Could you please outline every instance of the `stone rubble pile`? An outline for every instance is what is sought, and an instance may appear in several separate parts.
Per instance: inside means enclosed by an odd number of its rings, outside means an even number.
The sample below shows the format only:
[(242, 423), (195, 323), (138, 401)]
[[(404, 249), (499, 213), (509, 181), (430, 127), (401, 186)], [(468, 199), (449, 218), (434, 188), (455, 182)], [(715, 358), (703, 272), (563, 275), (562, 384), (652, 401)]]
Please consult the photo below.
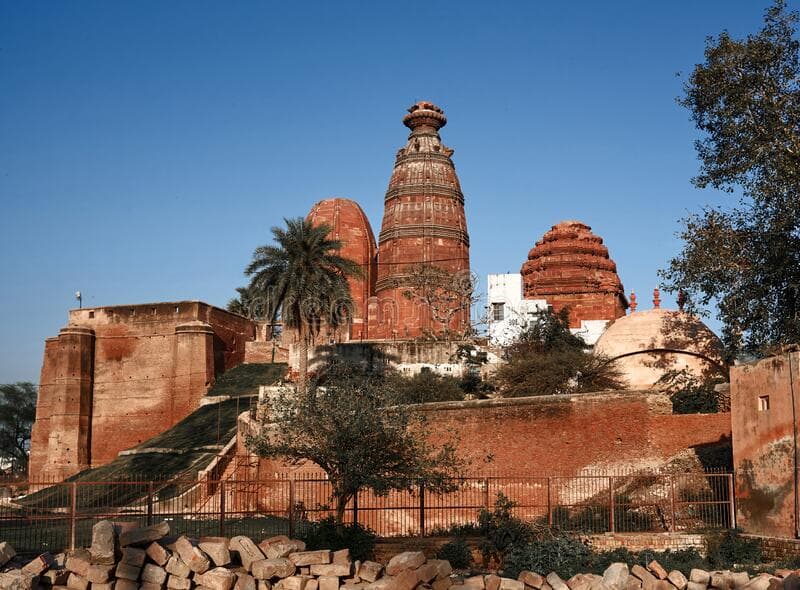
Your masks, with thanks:
[(393, 556), (385, 566), (373, 561), (353, 561), (347, 549), (339, 551), (321, 550), (308, 551), (302, 541), (276, 536), (256, 543), (246, 536), (189, 538), (185, 536), (170, 537), (168, 523), (118, 532), (110, 521), (101, 521), (93, 527), (91, 547), (56, 555), (45, 553), (26, 563), (18, 558), (9, 543), (0, 542), (0, 590), (205, 590), (800, 590), (800, 574), (790, 570), (777, 570), (774, 574), (762, 573), (752, 577), (746, 572), (690, 570), (688, 578), (678, 570), (668, 571), (654, 560), (645, 567), (614, 562), (603, 574), (578, 574), (565, 581), (554, 572), (544, 576), (531, 571), (522, 571), (517, 580), (492, 574), (467, 577), (455, 573), (447, 560), (426, 559), (422, 552), (410, 551)]
[(26, 563), (18, 558), (9, 543), (0, 543), (0, 590), (177, 590), (416, 590), (446, 590), (453, 584), (451, 565), (445, 560), (428, 560), (422, 552), (405, 552), (393, 557), (386, 566), (372, 561), (352, 561), (348, 548), (340, 551), (321, 550), (307, 551), (304, 542), (283, 536), (270, 537), (257, 544), (247, 536), (189, 538), (185, 536), (171, 537), (168, 523), (120, 531), (109, 521), (102, 521), (93, 526), (91, 547), (56, 555), (45, 553)]

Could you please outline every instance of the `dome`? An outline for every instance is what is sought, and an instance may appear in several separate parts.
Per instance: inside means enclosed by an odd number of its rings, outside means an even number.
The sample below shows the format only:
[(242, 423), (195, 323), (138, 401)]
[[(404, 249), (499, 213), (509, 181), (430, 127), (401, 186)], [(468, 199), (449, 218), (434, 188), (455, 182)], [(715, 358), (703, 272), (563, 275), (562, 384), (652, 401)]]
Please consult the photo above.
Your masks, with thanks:
[(307, 217), (315, 226), (326, 225), (331, 228), (330, 238), (342, 241), (343, 245), (340, 254), (360, 265), (364, 273), (364, 277), (349, 279), (351, 293), (356, 309), (353, 321), (351, 338), (367, 337), (364, 331), (367, 305), (367, 301), (373, 291), (376, 274), (375, 266), (376, 258), (376, 242), (370, 223), (362, 209), (354, 200), (338, 197), (334, 197), (317, 202), (310, 211)]
[(656, 308), (650, 310), (634, 312), (613, 322), (597, 341), (594, 351), (616, 361), (617, 367), (623, 372), (629, 387), (634, 389), (654, 387), (665, 372), (686, 370), (698, 377), (710, 371), (725, 367), (722, 342), (697, 316), (679, 311)]
[(570, 307), (570, 326), (576, 328), (581, 327), (581, 321), (602, 320), (610, 321), (623, 316), (628, 306), (622, 283), (617, 273), (617, 268), (601, 238), (592, 232), (590, 226), (574, 219), (555, 224), (530, 251), (521, 271), (523, 278), (523, 291), (525, 299), (545, 299), (557, 312), (566, 307)]

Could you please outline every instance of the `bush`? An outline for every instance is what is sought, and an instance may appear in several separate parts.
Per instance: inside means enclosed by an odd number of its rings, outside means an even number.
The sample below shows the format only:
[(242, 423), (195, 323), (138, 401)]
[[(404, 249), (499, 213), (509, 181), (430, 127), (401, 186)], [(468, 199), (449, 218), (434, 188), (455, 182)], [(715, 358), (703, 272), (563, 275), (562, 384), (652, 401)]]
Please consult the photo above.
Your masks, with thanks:
[(463, 538), (459, 538), (444, 544), (437, 553), (437, 558), (446, 560), (450, 562), (451, 566), (457, 569), (466, 569), (470, 567), (472, 560), (471, 550)]
[(762, 563), (762, 550), (759, 542), (754, 539), (746, 539), (740, 536), (741, 530), (733, 529), (706, 536), (708, 560), (711, 565), (716, 568), (729, 568), (735, 565), (750, 565)]
[(394, 374), (387, 379), (393, 402), (399, 404), (415, 404), (450, 401), (460, 401), (464, 399), (464, 392), (460, 386), (460, 381), (453, 377), (439, 375), (431, 371), (423, 371), (410, 377)]
[(602, 574), (609, 565), (616, 562), (624, 562), (631, 566), (638, 564), (644, 567), (653, 560), (658, 561), (663, 567), (669, 571), (676, 569), (687, 574), (692, 568), (710, 569), (709, 563), (694, 549), (690, 549), (674, 551), (668, 550), (661, 552), (646, 550), (639, 552), (632, 552), (625, 547), (593, 554), (589, 568), (590, 573)]
[(539, 572), (555, 572), (565, 580), (578, 573), (586, 573), (592, 562), (592, 554), (589, 547), (577, 539), (564, 535), (560, 535), (549, 539), (539, 539), (524, 545), (513, 547), (505, 560), (503, 576), (516, 579), (521, 571), (528, 570)]
[(363, 561), (373, 559), (377, 535), (371, 530), (358, 524), (348, 524), (337, 527), (334, 517), (329, 517), (317, 522), (309, 523), (308, 527), (300, 537), (306, 544), (308, 550), (314, 550), (329, 549), (334, 551), (346, 548), (350, 550), (351, 559)]
[(502, 567), (507, 553), (515, 546), (523, 545), (533, 540), (533, 530), (531, 525), (512, 515), (512, 511), (516, 504), (501, 492), (497, 497), (493, 511), (481, 510), (478, 515), (478, 524), (477, 533), (484, 538), (480, 545), (480, 549), (483, 555), (484, 564), (488, 565), (493, 559), (498, 567)]

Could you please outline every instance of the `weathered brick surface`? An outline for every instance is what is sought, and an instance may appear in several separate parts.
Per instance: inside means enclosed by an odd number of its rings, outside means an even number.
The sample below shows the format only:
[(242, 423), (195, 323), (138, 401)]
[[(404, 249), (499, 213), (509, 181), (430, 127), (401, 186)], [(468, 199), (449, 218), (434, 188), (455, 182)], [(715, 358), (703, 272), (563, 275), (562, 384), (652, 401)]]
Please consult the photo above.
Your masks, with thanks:
[(524, 286), (524, 296), (528, 299), (546, 299), (556, 312), (566, 307), (570, 308), (570, 328), (581, 328), (581, 320), (612, 320), (624, 316), (628, 306), (623, 287), (616, 270), (616, 264), (610, 259), (608, 250), (600, 237), (591, 232), (591, 227), (578, 221), (565, 221), (553, 226), (531, 250), (521, 270)]
[(74, 310), (70, 311), (69, 324), (57, 337), (46, 340), (37, 407), (37, 416), (32, 435), (30, 477), (67, 477), (87, 467), (101, 465), (115, 458), (120, 450), (129, 448), (169, 428), (193, 411), (217, 374), (244, 361), (245, 343), (254, 339), (255, 326), (252, 321), (196, 301)]

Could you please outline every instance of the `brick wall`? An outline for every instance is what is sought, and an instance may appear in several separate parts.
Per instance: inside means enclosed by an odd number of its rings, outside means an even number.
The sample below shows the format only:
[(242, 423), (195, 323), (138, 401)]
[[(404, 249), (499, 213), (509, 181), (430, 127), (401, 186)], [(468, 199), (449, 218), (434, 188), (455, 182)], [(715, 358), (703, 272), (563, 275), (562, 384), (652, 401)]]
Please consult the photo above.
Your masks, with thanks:
[(772, 561), (788, 561), (800, 557), (800, 539), (793, 539), (768, 537), (753, 535), (744, 535), (745, 537), (758, 540), (761, 544), (763, 561), (767, 562)]

